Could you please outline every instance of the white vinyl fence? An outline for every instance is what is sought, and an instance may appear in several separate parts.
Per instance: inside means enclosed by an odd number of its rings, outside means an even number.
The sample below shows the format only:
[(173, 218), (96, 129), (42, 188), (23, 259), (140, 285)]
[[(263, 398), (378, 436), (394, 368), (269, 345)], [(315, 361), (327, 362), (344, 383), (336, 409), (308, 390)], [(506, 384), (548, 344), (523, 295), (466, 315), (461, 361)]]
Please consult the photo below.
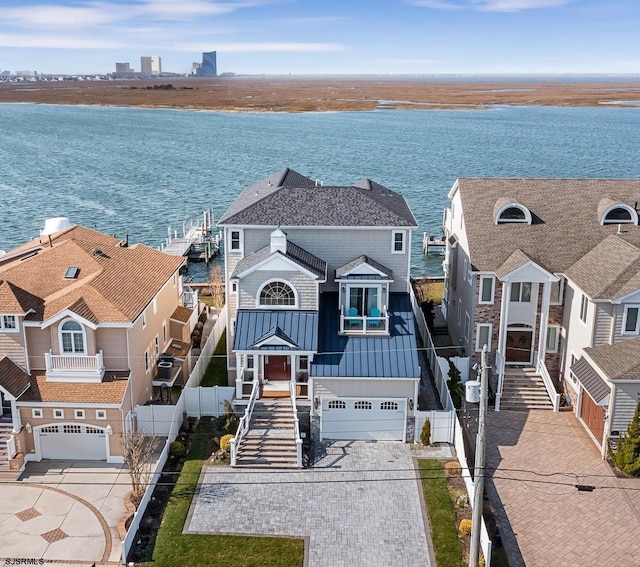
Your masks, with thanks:
[(453, 444), (454, 440), (455, 424), (455, 412), (451, 411), (446, 411), (431, 410), (427, 411), (417, 411), (415, 419), (415, 443), (420, 442), (420, 435), (427, 417), (430, 421), (431, 427), (431, 443), (444, 443)]
[(223, 415), (225, 410), (225, 401), (231, 401), (235, 393), (235, 387), (227, 387), (215, 386), (213, 387), (207, 387), (189, 388), (184, 390), (182, 395), (185, 399), (185, 411), (189, 417), (215, 416), (217, 417)]
[(185, 389), (199, 386), (201, 380), (205, 373), (207, 367), (210, 361), (214, 351), (226, 327), (227, 313), (227, 306), (225, 305), (219, 314), (211, 332), (208, 337), (206, 343), (202, 345), (200, 355), (185, 385)]

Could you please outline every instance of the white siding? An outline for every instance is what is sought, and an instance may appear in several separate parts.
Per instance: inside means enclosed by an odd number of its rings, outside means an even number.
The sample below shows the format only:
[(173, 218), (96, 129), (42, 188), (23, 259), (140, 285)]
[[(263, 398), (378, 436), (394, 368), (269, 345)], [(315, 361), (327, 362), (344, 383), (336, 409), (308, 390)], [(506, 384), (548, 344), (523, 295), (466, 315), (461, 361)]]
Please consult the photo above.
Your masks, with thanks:
[(620, 434), (626, 434), (628, 425), (633, 417), (640, 393), (640, 382), (632, 384), (616, 384), (615, 403), (613, 410), (611, 431), (619, 431)]
[(610, 343), (611, 339), (613, 320), (613, 306), (609, 304), (596, 304), (596, 316), (594, 334), (594, 346), (596, 346)]

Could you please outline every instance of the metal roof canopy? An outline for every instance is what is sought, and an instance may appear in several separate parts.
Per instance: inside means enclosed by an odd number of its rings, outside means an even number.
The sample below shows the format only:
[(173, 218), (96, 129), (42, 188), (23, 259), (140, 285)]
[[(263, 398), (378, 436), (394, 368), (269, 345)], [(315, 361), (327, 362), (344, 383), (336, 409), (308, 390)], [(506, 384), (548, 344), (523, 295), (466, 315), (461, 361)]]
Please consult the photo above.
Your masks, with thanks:
[(581, 384), (590, 396), (598, 406), (607, 406), (609, 402), (609, 397), (611, 390), (604, 380), (582, 356), (581, 358), (570, 367), (570, 370)]
[[(307, 352), (317, 352), (318, 346), (318, 311), (283, 310), (252, 309), (254, 310), (239, 310), (237, 314), (233, 351), (275, 350), (284, 351), (293, 350)], [(270, 336), (282, 338), (283, 334), (294, 347), (281, 343), (263, 343)]]

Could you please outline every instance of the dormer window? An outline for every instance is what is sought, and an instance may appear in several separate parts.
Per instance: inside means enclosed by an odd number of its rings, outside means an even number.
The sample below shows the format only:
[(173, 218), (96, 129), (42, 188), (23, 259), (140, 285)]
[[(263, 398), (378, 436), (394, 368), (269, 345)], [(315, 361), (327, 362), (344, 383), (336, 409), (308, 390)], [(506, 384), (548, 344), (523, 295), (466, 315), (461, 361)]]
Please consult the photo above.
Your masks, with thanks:
[(84, 331), (81, 325), (77, 322), (73, 320), (68, 320), (61, 325), (60, 329), (61, 349), (64, 354), (85, 354), (85, 346), (86, 342), (84, 336)]
[(531, 224), (532, 220), (530, 211), (524, 206), (518, 203), (509, 203), (502, 206), (498, 211), (495, 218), (495, 224), (524, 223)]
[(638, 224), (638, 213), (631, 207), (624, 204), (616, 204), (616, 205), (609, 207), (604, 213), (601, 220), (601, 225), (616, 224)]

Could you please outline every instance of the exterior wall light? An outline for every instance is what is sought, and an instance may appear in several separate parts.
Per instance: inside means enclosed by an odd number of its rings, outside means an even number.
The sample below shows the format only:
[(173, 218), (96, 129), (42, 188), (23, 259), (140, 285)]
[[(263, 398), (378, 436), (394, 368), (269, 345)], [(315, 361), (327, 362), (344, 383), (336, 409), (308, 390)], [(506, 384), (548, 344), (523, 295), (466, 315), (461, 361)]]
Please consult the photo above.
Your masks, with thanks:
[(106, 428), (106, 432), (108, 435), (112, 435), (113, 433), (113, 429), (110, 423)]
[(25, 425), (25, 430), (26, 428), (27, 433), (31, 434), (33, 429), (30, 423), (28, 421)]
[(408, 407), (409, 411), (413, 411), (414, 409), (414, 402), (413, 398), (410, 398), (408, 401)]
[(315, 397), (314, 402), (314, 409), (317, 410), (319, 409), (320, 405), (320, 401), (319, 397)]

